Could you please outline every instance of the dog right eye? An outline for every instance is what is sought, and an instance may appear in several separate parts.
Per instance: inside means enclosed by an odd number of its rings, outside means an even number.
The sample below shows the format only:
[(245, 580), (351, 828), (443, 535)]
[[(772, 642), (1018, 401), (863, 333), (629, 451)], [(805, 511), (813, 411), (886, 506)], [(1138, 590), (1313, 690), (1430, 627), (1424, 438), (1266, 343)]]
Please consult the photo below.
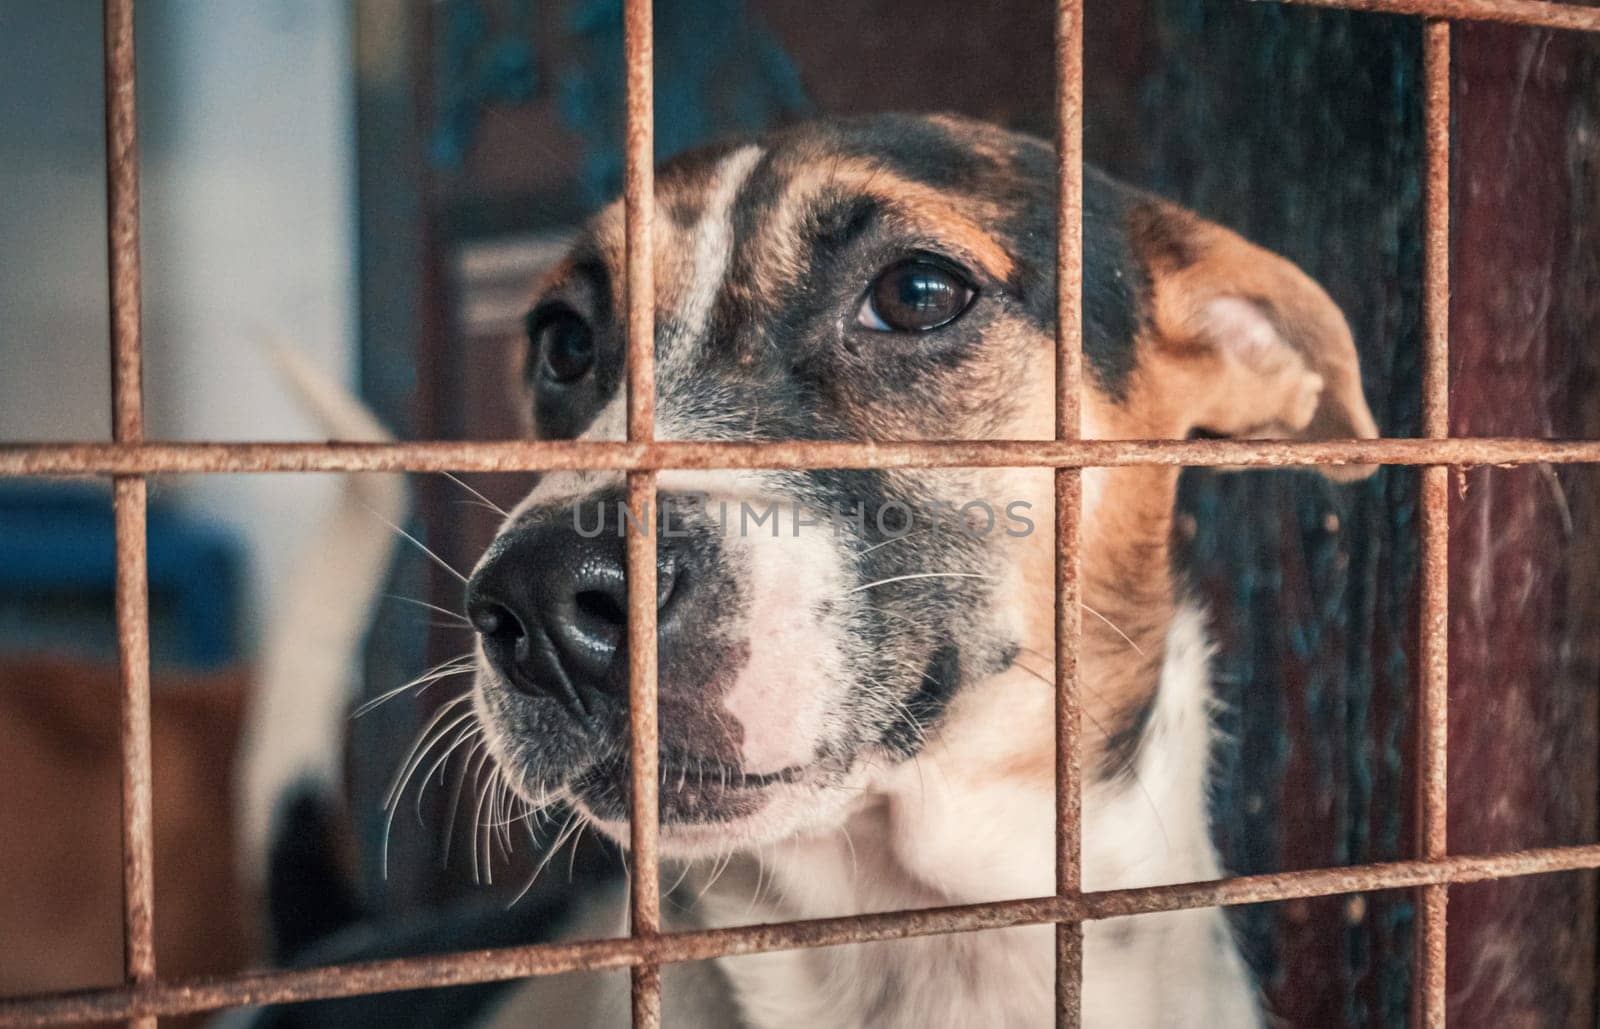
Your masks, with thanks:
[(595, 362), (595, 349), (593, 332), (587, 322), (575, 311), (563, 305), (538, 309), (530, 316), (529, 337), (538, 361), (539, 374), (548, 381), (565, 385), (576, 381), (589, 372)]
[(962, 316), (971, 305), (977, 291), (965, 277), (944, 262), (927, 257), (917, 257), (891, 266), (880, 273), (869, 288), (858, 312), (857, 323), (867, 329), (880, 332), (923, 333), (947, 325)]

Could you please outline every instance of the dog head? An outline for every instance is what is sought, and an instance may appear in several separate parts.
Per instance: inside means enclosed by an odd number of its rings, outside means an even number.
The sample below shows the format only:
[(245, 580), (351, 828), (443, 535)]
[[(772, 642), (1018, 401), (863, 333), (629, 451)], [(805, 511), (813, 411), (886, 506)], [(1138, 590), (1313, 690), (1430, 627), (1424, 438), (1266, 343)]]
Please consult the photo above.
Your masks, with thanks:
[[(1043, 142), (954, 117), (878, 117), (802, 125), (750, 144), (719, 147), (672, 161), (658, 172), (655, 228), (657, 437), (666, 440), (815, 440), (1044, 439), (1053, 437), (1056, 188), (1054, 152)], [(662, 844), (685, 856), (835, 823), (872, 781), (950, 730), (952, 704), (1029, 653), (1050, 654), (1052, 634), (1052, 474), (1037, 470), (661, 472), (649, 529), (657, 540)], [(1101, 438), (1183, 438), (1197, 431), (1237, 436), (1374, 436), (1347, 327), (1332, 301), (1296, 267), (1217, 226), (1089, 171), (1084, 193), (1084, 435)], [(480, 635), (476, 704), (496, 759), (530, 801), (568, 800), (612, 836), (626, 838), (628, 762), (624, 484), (616, 474), (547, 474), (508, 518), (471, 577), (467, 609)], [(546, 439), (624, 438), (623, 215), (616, 204), (597, 215), (540, 289), (529, 313), (526, 381), (533, 434)], [(1163, 631), (1144, 601), (1171, 604), (1165, 565), (1175, 469), (1085, 472), (1085, 602), (1134, 613), (1116, 621), (1119, 634)], [(1105, 668), (1131, 685), (1097, 692), (1096, 725), (1130, 720), (1143, 672)]]

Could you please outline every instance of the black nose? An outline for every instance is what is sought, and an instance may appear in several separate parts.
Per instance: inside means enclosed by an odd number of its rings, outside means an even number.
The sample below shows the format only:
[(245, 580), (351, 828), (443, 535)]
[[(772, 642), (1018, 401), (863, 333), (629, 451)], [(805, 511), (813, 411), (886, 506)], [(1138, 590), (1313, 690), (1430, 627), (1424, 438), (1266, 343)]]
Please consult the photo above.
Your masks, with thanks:
[[(510, 685), (524, 693), (555, 697), (583, 720), (593, 719), (604, 705), (626, 696), (627, 578), (625, 568), (625, 541), (616, 531), (617, 518), (601, 519), (599, 533), (579, 532), (576, 522), (559, 516), (546, 523), (515, 528), (500, 538), (494, 553), (473, 576), (467, 588), (467, 613), (493, 666)], [(657, 545), (657, 606), (663, 614), (685, 588), (668, 547)]]

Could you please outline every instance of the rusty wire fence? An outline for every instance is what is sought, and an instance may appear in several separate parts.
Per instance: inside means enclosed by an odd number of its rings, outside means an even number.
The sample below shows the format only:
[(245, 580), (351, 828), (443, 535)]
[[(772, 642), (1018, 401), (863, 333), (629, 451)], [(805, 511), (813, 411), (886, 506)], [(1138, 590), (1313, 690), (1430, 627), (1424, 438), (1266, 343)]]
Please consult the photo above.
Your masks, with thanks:
[[(1442, 1027), (1445, 1013), (1446, 903), (1450, 884), (1600, 867), (1600, 844), (1453, 857), (1446, 842), (1448, 487), (1451, 469), (1483, 464), (1600, 463), (1600, 442), (1448, 437), (1448, 369), (1450, 77), (1451, 20), (1477, 20), (1600, 33), (1600, 9), (1542, 0), (1285, 0), (1312, 6), (1415, 16), (1424, 19), (1425, 151), (1423, 438), (1367, 441), (1101, 441), (1080, 439), (1082, 212), (1083, 0), (1059, 0), (1056, 38), (1059, 205), (1056, 441), (660, 443), (653, 441), (653, 64), (651, 0), (624, 0), (627, 88), (625, 204), (628, 407), (627, 442), (429, 442), (389, 444), (147, 443), (143, 437), (140, 322), (139, 191), (132, 0), (104, 0), (107, 167), (113, 443), (0, 446), (0, 476), (109, 475), (114, 485), (121, 712), (125, 983), (118, 987), (0, 1000), (0, 1027), (115, 1020), (153, 1027), (156, 1018), (242, 1005), (303, 1001), (589, 970), (630, 968), (634, 1026), (660, 1024), (662, 963), (1038, 924), (1056, 924), (1057, 1025), (1077, 1025), (1080, 1011), (1083, 922), (1125, 915), (1396, 889), (1419, 890), (1415, 1021)], [(1000, 467), (1055, 468), (1056, 520), (1057, 870), (1054, 896), (687, 932), (661, 930), (658, 850), (655, 559), (649, 535), (630, 529), (627, 553), (632, 747), (631, 934), (625, 938), (548, 944), (192, 979), (158, 979), (153, 945), (152, 810), (146, 526), (146, 477), (166, 473), (618, 470), (626, 472), (635, 525), (642, 525), (661, 469)], [(1207, 882), (1083, 893), (1080, 868), (1079, 525), (1082, 468), (1142, 464), (1209, 466), (1405, 465), (1422, 467), (1422, 556), (1416, 858), (1412, 860), (1228, 878)]]

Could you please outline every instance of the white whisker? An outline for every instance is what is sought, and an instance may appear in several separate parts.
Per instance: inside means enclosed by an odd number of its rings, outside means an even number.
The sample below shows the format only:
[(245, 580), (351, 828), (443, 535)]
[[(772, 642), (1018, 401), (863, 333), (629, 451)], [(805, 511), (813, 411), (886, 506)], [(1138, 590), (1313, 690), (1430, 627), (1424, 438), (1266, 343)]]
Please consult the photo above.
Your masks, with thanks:
[(480, 733), (478, 739), (467, 752), (444, 820), (445, 832), (441, 856), (441, 865), (447, 867), (452, 843), (461, 794), (474, 762), (481, 754), (486, 755), (488, 740), (486, 735)]
[(483, 726), (474, 719), (473, 724), (465, 726), (458, 732), (456, 737), (437, 758), (420, 780), (414, 803), (415, 814), (419, 826), (426, 826), (421, 809), (427, 786), (435, 771), (439, 772), (441, 787), (445, 780), (446, 765), (453, 754), (466, 742), (481, 734), (483, 730)]
[(438, 740), (433, 731), (449, 716), (452, 710), (470, 698), (468, 694), (463, 695), (445, 703), (437, 709), (413, 742), (411, 750), (392, 781), (384, 802), (384, 808), (392, 807), (397, 799), (403, 783), (409, 776), (413, 763), (419, 763)]
[(852, 881), (856, 881), (859, 877), (859, 870), (856, 850), (851, 836), (849, 831), (848, 820), (840, 826), (850, 854), (852, 871), (851, 876)]
[(683, 865), (678, 875), (671, 885), (661, 893), (664, 898), (671, 898), (677, 889), (681, 886), (693, 867), (693, 862), (686, 860)]
[(509, 513), (459, 477), (449, 472), (440, 472), (440, 474), (471, 494), (484, 504), (488, 509), (497, 513), (502, 517), (509, 517)]
[(468, 581), (466, 577), (419, 540), (404, 529), (389, 520), (370, 506), (366, 509), (376, 518), (412, 544), (439, 566), (465, 585)]
[(483, 875), (481, 882), (486, 885), (493, 885), (492, 871), (493, 859), (491, 828), (485, 825), (483, 817), (485, 806), (491, 802), (494, 794), (498, 787), (504, 769), (495, 761), (484, 789), (480, 792), (474, 809), (473, 822), (475, 861), (478, 850), (478, 839), (481, 834), (483, 842), (481, 851), (482, 855)]
[[(472, 792), (475, 797), (481, 797), (480, 785), (484, 768), (495, 759), (486, 747), (480, 755), (473, 769), (472, 778)], [(471, 833), (469, 837), (469, 859), (473, 872), (474, 883), (481, 882), (478, 858), (476, 817), (469, 819)]]
[(418, 737), (410, 753), (397, 774), (384, 803), (386, 814), (381, 846), (381, 871), (383, 878), (387, 879), (389, 843), (399, 799), (411, 777), (435, 745), (463, 721), (476, 716), (470, 710), (436, 732), (436, 728), (448, 712), (469, 697), (465, 695), (442, 705)]
[(846, 593), (855, 593), (879, 586), (904, 581), (924, 579), (937, 579), (950, 578), (991, 580), (993, 576), (977, 573), (943, 572), (928, 572), (926, 573), (914, 573), (886, 578), (852, 588)]
[(352, 720), (362, 717), (378, 707), (414, 689), (420, 692), (433, 684), (448, 678), (471, 671), (475, 668), (475, 658), (467, 655), (460, 658), (451, 659), (451, 663), (430, 670), (400, 686), (391, 689), (359, 705), (352, 712), (350, 716)]
[[(531, 889), (537, 877), (537, 870), (524, 884), (505, 906), (508, 911), (524, 898)], [(526, 824), (526, 828), (531, 845), (536, 848), (539, 842), (538, 831), (531, 822)]]
[(512, 906), (526, 894), (565, 844), (581, 826), (582, 813), (573, 807), (557, 834), (554, 842), (535, 868), (525, 885), (508, 906)]
[(1103, 614), (1089, 605), (1080, 601), (1080, 606), (1086, 611), (1101, 621), (1115, 632), (1140, 656), (1145, 656), (1143, 649), (1123, 630)]
[[(1128, 773), (1139, 790), (1156, 818), (1156, 823), (1170, 849), (1171, 844), (1159, 806), (1140, 775), (1137, 762), (1132, 762), (1128, 768)], [(1113, 739), (1107, 728), (1080, 706), (1079, 710), (1082, 717), (1087, 720), (1106, 742)], [(1054, 679), (1017, 662), (1015, 667), (1054, 687)], [(1081, 678), (1080, 685), (1090, 693), (1091, 697), (1099, 697)], [(1021, 648), (1029, 653), (1044, 657), (1030, 648)], [(1053, 672), (1054, 662), (1048, 662), (1049, 669)]]
[(394, 594), (384, 594), (385, 598), (427, 609), (447, 617), (464, 626), (470, 626), (470, 622), (463, 614), (417, 599)]
[(903, 535), (895, 536), (865, 548), (855, 556), (860, 557), (873, 552), (885, 546), (921, 535), (932, 530), (930, 526)]

